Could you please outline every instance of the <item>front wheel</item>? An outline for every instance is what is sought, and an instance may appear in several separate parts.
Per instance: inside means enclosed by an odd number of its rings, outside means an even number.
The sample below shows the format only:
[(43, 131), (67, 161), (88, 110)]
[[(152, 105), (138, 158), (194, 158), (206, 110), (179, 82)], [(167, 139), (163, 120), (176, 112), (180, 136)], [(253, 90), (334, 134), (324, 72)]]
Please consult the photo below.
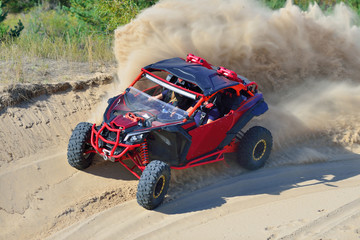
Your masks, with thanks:
[(241, 166), (249, 170), (255, 170), (263, 167), (266, 161), (269, 157), (272, 147), (273, 142), (271, 133), (267, 128), (256, 126), (249, 129), (244, 135), (241, 139), (239, 144), (238, 151), (238, 161)]
[(151, 210), (155, 208), (161, 204), (166, 194), (168, 189), (171, 176), (170, 166), (164, 162), (158, 160), (154, 160), (149, 163), (146, 167), (142, 174), (138, 184), (137, 195), (137, 203), (146, 209)]
[(91, 150), (93, 149), (90, 143), (90, 139), (92, 128), (92, 124), (87, 122), (81, 122), (75, 127), (69, 140), (67, 154), (68, 162), (71, 166), (76, 168), (82, 170), (90, 166), (92, 162), (94, 154)]

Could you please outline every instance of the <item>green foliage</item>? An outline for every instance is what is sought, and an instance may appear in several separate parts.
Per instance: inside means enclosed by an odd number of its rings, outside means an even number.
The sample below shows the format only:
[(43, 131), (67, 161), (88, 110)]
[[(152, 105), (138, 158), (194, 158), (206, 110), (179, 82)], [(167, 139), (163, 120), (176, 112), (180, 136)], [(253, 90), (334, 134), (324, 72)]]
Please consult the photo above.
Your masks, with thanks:
[(13, 13), (27, 12), (32, 8), (39, 5), (46, 5), (48, 9), (53, 9), (57, 7), (58, 6), (69, 6), (69, 0), (3, 0), (3, 3), (7, 5), (6, 7), (6, 11)]
[(3, 1), (0, 1), (0, 23), (1, 23), (6, 19), (8, 12), (2, 10), (4, 9), (2, 9), (4, 5), (2, 2)]
[[(6, 42), (1, 45), (1, 52), (0, 59), (9, 58), (5, 56), (24, 56), (32, 58), (48, 58), (60, 60), (79, 61), (85, 61), (89, 62), (96, 61), (112, 61), (114, 57), (112, 51), (112, 36), (108, 36), (101, 34), (94, 34), (92, 27), (77, 18), (66, 11), (59, 7), (53, 10), (48, 10), (44, 11), (44, 5), (33, 7), (27, 14), (21, 16), (21, 20), (24, 24), (25, 28), (20, 37)], [(13, 21), (14, 16), (10, 15), (8, 21)]]
[(19, 20), (17, 25), (13, 28), (15, 29), (10, 29), (8, 33), (8, 34), (10, 37), (11, 38), (15, 38), (20, 36), (20, 32), (24, 29), (24, 27), (21, 21), (22, 20)]
[(39, 7), (33, 8), (27, 15), (26, 21), (27, 23), (27, 30), (25, 34), (30, 35), (36, 35), (41, 38), (46, 37), (50, 39), (61, 38), (65, 39), (70, 37), (71, 38), (81, 38), (90, 34), (92, 29), (84, 23), (78, 20), (74, 17), (69, 14), (64, 10), (60, 8), (53, 10), (44, 11), (40, 5)]
[[(284, 7), (285, 3), (288, 1), (286, 0), (263, 0), (270, 8), (274, 9), (278, 9)], [(323, 0), (316, 0), (318, 1), (310, 0), (293, 0), (293, 3), (297, 5), (302, 9), (304, 10), (307, 9), (310, 3), (317, 2), (321, 7)]]
[(284, 5), (286, 1), (287, 0), (261, 0), (266, 3), (266, 5), (273, 9), (278, 9), (284, 6)]
[(8, 31), (8, 27), (1, 24), (0, 25), (0, 44), (6, 37), (6, 35)]
[(359, 16), (360, 14), (360, 0), (347, 0), (346, 2)]
[(9, 31), (9, 26), (4, 25), (3, 21), (4, 22), (6, 18), (8, 13), (5, 11), (3, 11), (3, 7), (6, 6), (6, 5), (1, 2), (3, 1), (0, 1), (0, 42), (5, 41), (5, 40), (15, 38), (20, 36), (20, 32), (24, 29), (24, 27), (21, 21), (22, 20), (19, 20), (17, 25), (16, 25), (13, 30), (12, 27)]
[[(326, 10), (332, 9), (336, 3), (344, 2), (346, 4), (352, 8), (359, 14), (360, 14), (360, 0), (293, 0), (294, 4), (298, 5), (301, 9), (306, 10), (309, 6), (310, 3), (314, 3), (315, 2), (319, 5), (321, 9)], [(286, 0), (261, 0), (264, 2), (271, 8), (274, 9), (278, 9), (284, 6), (286, 2)]]
[(75, 15), (75, 16), (89, 24), (99, 31), (107, 34), (112, 32), (114, 30), (120, 25), (126, 24), (138, 14), (141, 10), (150, 6), (157, 2), (157, 0), (140, 0), (136, 1), (132, 0), (125, 1), (117, 0), (70, 0), (70, 5), (71, 7), (67, 9)]
[(38, 3), (38, 0), (3, 0), (3, 3), (6, 4), (6, 11), (10, 12), (11, 13), (18, 13), (22, 11), (26, 10), (34, 6)]

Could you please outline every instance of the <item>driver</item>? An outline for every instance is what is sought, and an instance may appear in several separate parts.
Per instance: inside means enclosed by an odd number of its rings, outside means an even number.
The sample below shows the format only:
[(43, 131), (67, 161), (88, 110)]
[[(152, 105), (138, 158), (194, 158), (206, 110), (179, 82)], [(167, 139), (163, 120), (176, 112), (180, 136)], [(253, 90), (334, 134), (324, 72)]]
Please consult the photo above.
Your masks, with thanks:
[[(220, 117), (220, 112), (218, 108), (212, 103), (210, 103), (207, 101), (206, 101), (199, 107), (199, 111), (198, 109), (195, 114), (194, 119), (197, 125), (198, 126), (209, 123), (214, 121)], [(192, 107), (188, 108), (187, 112), (189, 112), (193, 109), (195, 104)]]
[[(189, 108), (192, 104), (192, 100), (177, 93), (168, 89), (165, 89), (159, 94), (153, 97), (155, 98), (171, 104), (174, 106), (184, 110)], [(171, 82), (179, 86), (189, 89), (189, 83), (170, 74), (169, 74), (166, 79)]]

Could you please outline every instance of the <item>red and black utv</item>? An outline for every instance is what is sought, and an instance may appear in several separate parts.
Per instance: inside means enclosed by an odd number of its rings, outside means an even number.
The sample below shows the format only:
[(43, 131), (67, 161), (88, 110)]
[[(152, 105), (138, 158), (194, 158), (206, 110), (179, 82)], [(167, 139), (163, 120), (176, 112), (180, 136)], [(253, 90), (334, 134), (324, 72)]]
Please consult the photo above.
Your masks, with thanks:
[(268, 129), (258, 126), (253, 127), (244, 133), (240, 130), (255, 116), (259, 116), (267, 111), (268, 107), (263, 98), (262, 94), (258, 92), (256, 84), (230, 70), (220, 67), (216, 68), (200, 57), (189, 54), (186, 59), (174, 58), (161, 61), (142, 68), (140, 73), (130, 86), (121, 94), (108, 100), (109, 104), (104, 114), (102, 124), (98, 126), (90, 123), (82, 122), (75, 127), (69, 140), (67, 157), (70, 165), (78, 169), (84, 169), (90, 166), (94, 154), (99, 154), (106, 160), (120, 163), (139, 179), (137, 194), (137, 202), (146, 209), (154, 209), (163, 201), (169, 186), (171, 169), (183, 169), (224, 160), (224, 153), (237, 152), (239, 162), (245, 169), (254, 170), (264, 165), (270, 154), (272, 146), (272, 135)]

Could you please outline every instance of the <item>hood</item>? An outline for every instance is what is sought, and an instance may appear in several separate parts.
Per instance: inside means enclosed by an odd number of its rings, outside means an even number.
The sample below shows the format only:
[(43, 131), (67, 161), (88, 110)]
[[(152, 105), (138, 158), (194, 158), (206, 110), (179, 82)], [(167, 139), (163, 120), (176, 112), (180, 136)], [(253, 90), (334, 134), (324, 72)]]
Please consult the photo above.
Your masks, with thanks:
[(120, 115), (116, 117), (111, 121), (111, 125), (115, 126), (120, 127), (124, 130), (138, 125), (138, 121), (135, 119), (130, 119), (121, 115)]

